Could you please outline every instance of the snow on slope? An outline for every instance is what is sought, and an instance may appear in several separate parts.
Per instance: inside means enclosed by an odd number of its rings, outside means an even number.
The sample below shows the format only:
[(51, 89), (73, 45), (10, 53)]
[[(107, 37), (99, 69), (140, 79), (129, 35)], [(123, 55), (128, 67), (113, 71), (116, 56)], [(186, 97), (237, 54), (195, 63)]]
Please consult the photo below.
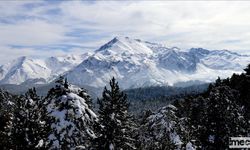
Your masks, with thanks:
[(79, 65), (66, 74), (67, 77), (72, 84), (88, 85), (96, 87), (104, 87), (113, 76), (117, 78), (122, 88), (132, 88), (144, 86), (159, 85), (172, 85), (178, 82), (185, 82), (195, 80), (210, 82), (215, 80), (219, 76), (223, 78), (232, 75), (233, 72), (240, 73), (245, 66), (250, 62), (250, 56), (241, 55), (225, 50), (215, 50), (211, 51), (200, 48), (193, 48), (188, 51), (182, 51), (176, 47), (168, 48), (164, 45), (131, 39), (127, 37), (117, 37), (112, 40), (98, 49), (92, 56), (85, 60)]
[(104, 55), (111, 55), (109, 54), (115, 55), (119, 54), (123, 55), (127, 55), (127, 54), (131, 55), (135, 55), (139, 54), (144, 55), (151, 55), (153, 54), (153, 50), (148, 47), (144, 44), (138, 40), (131, 39), (127, 37), (115, 37), (115, 38), (111, 40), (111, 41), (104, 45), (99, 48), (99, 49), (95, 51), (98, 52)]
[(71, 69), (79, 64), (91, 54), (84, 54), (79, 56), (75, 55), (69, 55), (58, 57), (51, 57), (44, 59), (35, 59), (27, 57), (21, 57), (8, 63), (1, 66), (0, 67), (0, 83), (3, 84), (19, 84), (32, 79), (44, 79), (45, 83), (56, 78), (60, 75)]
[(28, 79), (31, 78), (38, 78), (39, 76), (48, 77), (49, 75), (47, 70), (48, 70), (43, 61), (39, 60), (35, 60), (25, 57), (21, 57), (11, 62), (6, 64), (1, 67), (3, 71), (1, 78), (2, 79), (1, 82), (4, 83), (18, 83), (23, 82)]
[(44, 60), (34, 59), (22, 57), (0, 67), (0, 83), (8, 83), (19, 84), (29, 80), (43, 78), (45, 83), (52, 81), (60, 75), (65, 74), (71, 83), (79, 85), (86, 85), (98, 88), (105, 86), (113, 76), (117, 78), (121, 87), (124, 88), (132, 88), (144, 86), (161, 85), (173, 85), (179, 82), (200, 81), (209, 82), (213, 81), (219, 76), (223, 78), (231, 76), (234, 73), (241, 73), (248, 63), (250, 63), (250, 56), (242, 55), (225, 50), (208, 50), (201, 48), (193, 48), (183, 51), (176, 47), (169, 48), (164, 45), (125, 37), (116, 37), (102, 46), (92, 54), (86, 54), (79, 56), (73, 55), (69, 55), (61, 57), (51, 57)]

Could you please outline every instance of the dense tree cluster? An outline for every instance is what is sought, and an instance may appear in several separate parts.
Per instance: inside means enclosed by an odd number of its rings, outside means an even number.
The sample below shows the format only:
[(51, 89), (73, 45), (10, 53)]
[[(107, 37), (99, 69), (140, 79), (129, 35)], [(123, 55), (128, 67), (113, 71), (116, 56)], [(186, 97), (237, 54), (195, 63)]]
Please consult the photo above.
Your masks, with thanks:
[(250, 67), (249, 65), (245, 70), (246, 72), (239, 75), (233, 74), (231, 78), (223, 79), (218, 78), (215, 83), (209, 85), (208, 90), (204, 93), (193, 96), (190, 96), (180, 100), (174, 102), (174, 104), (179, 110), (178, 115), (182, 118), (187, 118), (186, 132), (189, 132), (189, 140), (193, 140), (197, 148), (206, 149), (228, 149), (228, 145), (229, 137), (235, 137), (248, 136), (250, 131), (249, 126), (250, 114), (250, 77), (249, 73)]
[(54, 88), (50, 89), (46, 97), (41, 97), (36, 94), (36, 89), (32, 88), (26, 93), (22, 95), (13, 95), (3, 90), (0, 90), (0, 143), (1, 149), (11, 149), (15, 150), (32, 149), (63, 149), (118, 150), (145, 149), (154, 150), (163, 149), (161, 150), (178, 149), (183, 150), (206, 149), (213, 150), (228, 149), (228, 145), (229, 137), (248, 136), (250, 130), (249, 126), (250, 116), (250, 65), (248, 65), (243, 74), (233, 74), (231, 78), (223, 79), (218, 78), (215, 83), (210, 84), (207, 90), (199, 94), (182, 95), (166, 102), (161, 101), (161, 108), (154, 112), (150, 110), (146, 110), (135, 117), (130, 114), (129, 109), (129, 103), (126, 95), (120, 89), (115, 79), (110, 80), (109, 87), (105, 87), (102, 96), (98, 101), (99, 108), (94, 112), (92, 101), (86, 90), (70, 84), (62, 76), (57, 80)]
[(92, 100), (85, 90), (69, 84), (65, 78), (61, 77), (56, 82), (56, 86), (48, 91), (47, 96), (43, 98), (38, 96), (35, 88), (31, 89), (23, 95), (12, 95), (5, 91), (0, 90), (0, 124), (0, 145), (2, 149), (13, 149), (17, 150), (30, 149), (84, 149), (135, 149), (135, 140), (133, 137), (133, 132), (136, 128), (128, 111), (129, 104), (124, 93), (120, 91), (118, 84), (114, 78), (110, 81), (110, 89), (104, 88), (103, 96), (104, 97), (98, 100), (100, 107), (98, 115), (93, 111)]

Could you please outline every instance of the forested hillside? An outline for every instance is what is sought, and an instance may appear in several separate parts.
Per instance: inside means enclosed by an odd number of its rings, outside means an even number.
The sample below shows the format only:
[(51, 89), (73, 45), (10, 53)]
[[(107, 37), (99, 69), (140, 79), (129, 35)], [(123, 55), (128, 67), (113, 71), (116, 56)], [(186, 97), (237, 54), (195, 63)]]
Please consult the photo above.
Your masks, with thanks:
[(207, 90), (209, 84), (199, 84), (201, 85), (196, 85), (185, 87), (162, 86), (147, 87), (132, 89), (124, 90), (124, 91), (127, 95), (127, 99), (129, 100), (130, 104), (130, 106), (129, 111), (131, 111), (135, 116), (140, 115), (141, 112), (147, 110), (155, 111), (161, 107), (165, 105), (169, 104), (176, 100), (186, 96), (187, 95), (196, 95), (201, 93)]
[[(156, 111), (147, 110), (147, 105), (134, 105), (128, 101), (126, 94), (120, 90), (118, 83), (114, 78), (110, 80), (109, 86), (104, 88), (102, 95), (98, 100), (98, 109), (94, 110), (92, 100), (88, 93), (83, 89), (68, 83), (68, 81), (62, 77), (57, 80), (54, 87), (50, 89), (45, 97), (38, 96), (35, 88), (32, 88), (22, 95), (14, 95), (0, 89), (0, 143), (1, 149), (7, 150), (12, 149), (18, 150), (29, 149), (91, 149), (117, 150), (144, 149), (154, 150), (185, 149), (189, 150), (196, 149), (228, 149), (228, 145), (229, 137), (247, 136), (250, 132), (249, 126), (250, 116), (250, 66), (249, 64), (242, 74), (233, 74), (230, 78), (224, 79), (219, 78), (213, 83), (208, 86), (208, 89), (201, 93), (175, 95), (174, 98), (169, 96), (167, 101), (158, 99), (159, 104), (154, 108)], [(130, 106), (134, 109), (145, 106), (145, 110), (135, 116), (129, 110)], [(157, 90), (155, 96), (152, 100), (152, 106), (154, 101), (157, 102)], [(143, 98), (142, 100), (147, 97), (146, 91)]]

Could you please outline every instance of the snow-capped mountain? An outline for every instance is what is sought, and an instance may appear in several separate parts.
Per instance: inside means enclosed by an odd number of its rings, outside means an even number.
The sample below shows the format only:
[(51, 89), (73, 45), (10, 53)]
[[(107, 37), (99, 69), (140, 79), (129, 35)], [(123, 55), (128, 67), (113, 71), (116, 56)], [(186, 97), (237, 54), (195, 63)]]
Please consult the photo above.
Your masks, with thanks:
[(39, 83), (46, 83), (56, 78), (60, 75), (73, 68), (79, 64), (91, 54), (87, 53), (79, 56), (75, 55), (69, 55), (58, 57), (51, 57), (44, 59), (36, 59), (23, 56), (4, 65), (0, 66), (0, 83), (3, 84), (20, 84), (27, 81), (35, 79), (39, 79), (40, 80), (35, 80)]
[(117, 37), (112, 40), (95, 51), (95, 53), (69, 72), (66, 75), (70, 82), (77, 84), (90, 85), (96, 87), (104, 87), (112, 77), (116, 77), (123, 88), (130, 88), (155, 85), (173, 85), (178, 82), (186, 82), (194, 80), (209, 82), (214, 81), (219, 76), (223, 78), (231, 75), (235, 72), (242, 72), (242, 70), (250, 61), (250, 56), (241, 55), (225, 50), (215, 50), (211, 51), (200, 48), (193, 48), (188, 51), (182, 51), (176, 47), (170, 48), (160, 44), (147, 42), (136, 39), (136, 40), (125, 37)]
[(47, 83), (53, 80), (62, 74), (66, 76), (71, 83), (79, 85), (86, 85), (98, 88), (105, 86), (113, 76), (117, 78), (121, 87), (124, 88), (131, 88), (156, 85), (174, 85), (178, 83), (192, 82), (196, 81), (209, 82), (213, 81), (219, 76), (223, 78), (231, 76), (234, 73), (241, 73), (248, 63), (250, 63), (250, 56), (246, 55), (242, 55), (225, 50), (208, 50), (201, 48), (193, 48), (184, 51), (176, 47), (170, 48), (164, 45), (125, 37), (116, 37), (96, 50), (93, 54), (84, 54), (79, 56), (71, 55), (60, 57), (52, 57), (45, 59), (34, 59), (26, 57), (22, 57), (15, 60), (0, 67), (0, 84), (6, 83), (19, 84), (35, 79), (39, 82)]

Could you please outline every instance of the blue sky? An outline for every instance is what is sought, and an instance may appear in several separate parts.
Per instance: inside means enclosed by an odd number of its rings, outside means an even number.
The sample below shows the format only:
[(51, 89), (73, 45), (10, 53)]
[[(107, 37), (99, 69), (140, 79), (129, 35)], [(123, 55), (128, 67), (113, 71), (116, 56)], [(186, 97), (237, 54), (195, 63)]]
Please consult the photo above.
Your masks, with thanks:
[(250, 2), (246, 1), (184, 1), (122, 1), (32, 1), (27, 0), (25, 1), (1, 1), (0, 4), (0, 65), (17, 57), (25, 55), (35, 57), (47, 57), (53, 55), (63, 55), (69, 53), (82, 53), (94, 50), (111, 39), (116, 36), (127, 36), (133, 38), (138, 38), (144, 40), (163, 43), (170, 47), (176, 46), (185, 49), (193, 47), (201, 47), (211, 49), (227, 49), (242, 53), (249, 53), (250, 47)]

